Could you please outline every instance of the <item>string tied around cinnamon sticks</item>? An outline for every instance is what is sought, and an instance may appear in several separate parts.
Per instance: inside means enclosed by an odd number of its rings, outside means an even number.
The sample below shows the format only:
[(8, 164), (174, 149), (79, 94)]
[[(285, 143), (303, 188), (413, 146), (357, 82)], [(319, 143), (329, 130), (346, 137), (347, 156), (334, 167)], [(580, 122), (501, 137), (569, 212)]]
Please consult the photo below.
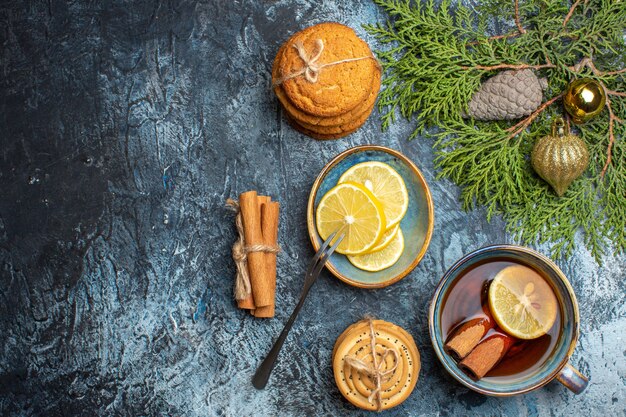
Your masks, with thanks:
[(336, 61), (320, 64), (318, 61), (324, 49), (324, 43), (322, 39), (315, 39), (315, 49), (309, 52), (305, 48), (301, 41), (294, 42), (292, 46), (296, 49), (300, 58), (304, 64), (303, 68), (291, 74), (285, 76), (277, 80), (273, 85), (274, 87), (280, 85), (286, 81), (297, 77), (302, 76), (310, 83), (317, 83), (319, 76), (319, 74), (323, 68), (340, 64), (369, 59), (373, 59), (378, 67), (381, 67), (377, 59), (373, 54), (368, 56), (344, 59)]
[(238, 240), (233, 244), (232, 253), (232, 257), (235, 262), (237, 271), (235, 282), (235, 289), (234, 291), (235, 299), (242, 300), (250, 296), (252, 291), (247, 262), (248, 254), (254, 252), (272, 253), (275, 254), (279, 253), (281, 249), (278, 245), (273, 246), (261, 244), (249, 245), (245, 244), (244, 230), (240, 207), (238, 202), (229, 198), (226, 202), (226, 206), (236, 213), (235, 223), (238, 234)]
[[(368, 397), (370, 404), (375, 398), (377, 405), (377, 411), (382, 411), (382, 383), (394, 373), (398, 365), (399, 353), (394, 348), (385, 348), (378, 363), (376, 350), (376, 333), (372, 317), (365, 317), (368, 321), (370, 330), (370, 343), (372, 359), (371, 363), (362, 360), (353, 356), (346, 356), (344, 359), (346, 364), (350, 367), (369, 376), (375, 383), (375, 388)], [(383, 372), (382, 367), (388, 355), (393, 356), (394, 365)]]

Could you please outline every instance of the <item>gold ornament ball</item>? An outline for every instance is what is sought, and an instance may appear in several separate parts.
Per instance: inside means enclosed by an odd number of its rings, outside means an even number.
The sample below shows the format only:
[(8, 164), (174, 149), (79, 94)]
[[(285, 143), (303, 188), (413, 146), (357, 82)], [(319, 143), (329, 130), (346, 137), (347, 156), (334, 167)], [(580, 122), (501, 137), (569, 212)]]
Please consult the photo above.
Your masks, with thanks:
[(565, 109), (570, 115), (574, 123), (579, 124), (585, 123), (599, 114), (605, 106), (606, 100), (605, 91), (602, 85), (597, 81), (587, 78), (582, 78), (572, 81), (569, 85), (563, 99)]
[(531, 155), (531, 160), (534, 170), (554, 189), (558, 196), (562, 196), (571, 183), (580, 176), (586, 170), (589, 163), (589, 153), (585, 142), (578, 136), (570, 133), (561, 117), (553, 121), (551, 134), (540, 139), (535, 143)]

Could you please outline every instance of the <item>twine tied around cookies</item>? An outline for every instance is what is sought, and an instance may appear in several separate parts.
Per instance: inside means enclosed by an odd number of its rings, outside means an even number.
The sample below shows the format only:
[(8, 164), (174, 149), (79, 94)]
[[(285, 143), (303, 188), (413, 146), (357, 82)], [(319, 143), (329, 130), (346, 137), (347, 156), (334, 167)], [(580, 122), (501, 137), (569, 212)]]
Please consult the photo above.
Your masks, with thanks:
[(309, 52), (305, 48), (301, 41), (294, 42), (292, 46), (296, 49), (300, 58), (304, 62), (304, 66), (302, 69), (278, 79), (272, 86), (276, 86), (280, 85), (286, 81), (303, 75), (305, 79), (311, 83), (316, 83), (323, 68), (340, 64), (369, 59), (373, 59), (380, 69), (380, 64), (374, 55), (345, 59), (321, 64), (317, 62), (319, 59), (324, 49), (324, 43), (322, 39), (315, 39), (315, 49)]
[(233, 244), (232, 251), (232, 256), (235, 263), (237, 272), (235, 281), (234, 294), (236, 300), (242, 300), (250, 296), (252, 291), (250, 277), (247, 262), (248, 253), (257, 252), (272, 253), (277, 254), (282, 249), (277, 245), (273, 246), (261, 244), (250, 245), (246, 245), (245, 240), (243, 222), (240, 207), (238, 202), (229, 198), (226, 202), (226, 206), (236, 213), (235, 222), (238, 235), (237, 241)]
[[(399, 353), (394, 348), (385, 348), (378, 363), (376, 350), (376, 334), (372, 317), (367, 317), (370, 330), (370, 342), (372, 359), (371, 363), (362, 360), (353, 356), (346, 356), (344, 359), (346, 364), (350, 367), (369, 376), (375, 383), (375, 388), (368, 397), (370, 404), (375, 398), (378, 412), (382, 410), (382, 385), (383, 381), (389, 378), (395, 371), (398, 365)], [(382, 367), (388, 355), (393, 356), (394, 365), (383, 372)]]

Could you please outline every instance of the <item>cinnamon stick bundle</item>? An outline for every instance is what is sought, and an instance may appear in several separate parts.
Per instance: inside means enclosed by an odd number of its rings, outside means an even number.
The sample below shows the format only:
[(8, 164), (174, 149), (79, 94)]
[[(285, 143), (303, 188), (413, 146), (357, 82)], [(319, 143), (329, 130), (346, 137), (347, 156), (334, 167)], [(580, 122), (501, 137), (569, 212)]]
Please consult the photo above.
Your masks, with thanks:
[(258, 196), (256, 191), (249, 191), (239, 195), (239, 203), (245, 247), (248, 275), (249, 275), (251, 292), (243, 297), (237, 300), (238, 306), (244, 309), (249, 309), (254, 316), (267, 318), (273, 317), (275, 308), (276, 270), (276, 262), (279, 208), (279, 203), (273, 202), (266, 196)]
[(471, 377), (478, 380), (484, 377), (489, 371), (495, 367), (506, 354), (515, 341), (514, 338), (502, 332), (494, 332), (494, 334), (489, 336), (481, 342), (459, 363), (459, 367), (467, 373)]

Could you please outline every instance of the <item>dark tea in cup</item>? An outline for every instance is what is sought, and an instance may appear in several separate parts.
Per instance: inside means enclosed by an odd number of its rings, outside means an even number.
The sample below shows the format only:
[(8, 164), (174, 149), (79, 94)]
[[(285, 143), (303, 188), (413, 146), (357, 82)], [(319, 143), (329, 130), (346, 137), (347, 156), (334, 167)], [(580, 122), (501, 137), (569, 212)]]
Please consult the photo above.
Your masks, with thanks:
[(517, 395), (537, 389), (556, 379), (576, 394), (583, 392), (589, 380), (568, 363), (577, 343), (579, 327), (578, 305), (573, 289), (566, 276), (549, 258), (529, 248), (513, 245), (492, 245), (475, 250), (457, 261), (446, 271), (434, 292), (429, 309), (429, 331), (435, 354), (445, 368), (458, 382), (480, 393), (497, 396)]
[[(461, 370), (474, 379), (498, 380), (503, 379), (509, 381), (521, 379), (536, 371), (544, 365), (557, 345), (561, 326), (561, 313), (551, 288), (538, 271), (513, 260), (502, 258), (485, 260), (464, 271), (451, 286), (442, 303), (441, 325), (443, 339), (446, 340), (445, 351), (454, 358)], [(493, 281), (505, 275), (508, 280), (519, 283), (519, 294), (503, 294), (512, 300), (503, 299), (504, 307), (497, 307), (502, 311), (491, 311), (490, 304), (489, 291)], [(532, 315), (548, 308), (537, 294), (542, 283), (544, 293), (549, 292), (547, 299), (554, 311), (550, 314), (548, 328), (539, 331), (540, 336), (528, 335), (532, 330), (533, 325), (540, 326)], [(508, 320), (519, 326), (522, 331), (507, 329), (498, 314), (510, 315)], [(530, 322), (527, 326), (523, 323), (524, 319)], [(508, 301), (510, 306), (510, 311), (506, 311)], [(494, 294), (492, 300), (500, 294)]]

